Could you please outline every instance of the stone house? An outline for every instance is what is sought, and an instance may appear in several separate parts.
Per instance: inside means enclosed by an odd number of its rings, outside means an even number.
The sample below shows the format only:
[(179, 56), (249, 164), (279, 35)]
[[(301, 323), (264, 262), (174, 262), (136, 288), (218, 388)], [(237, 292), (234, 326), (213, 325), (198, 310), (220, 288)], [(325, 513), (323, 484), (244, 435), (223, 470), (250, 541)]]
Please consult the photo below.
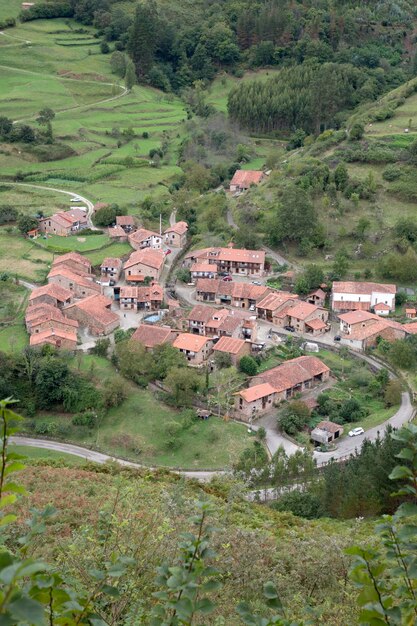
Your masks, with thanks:
[(164, 299), (164, 289), (157, 283), (152, 283), (147, 286), (120, 286), (120, 297), (119, 301), (121, 310), (131, 310), (135, 311), (142, 310), (146, 310), (153, 311), (161, 309)]
[(187, 333), (180, 333), (173, 343), (173, 346), (185, 355), (189, 366), (201, 366), (206, 362), (212, 351), (213, 341), (209, 338), (204, 336)]
[(253, 185), (258, 185), (265, 178), (265, 174), (261, 171), (251, 170), (236, 170), (230, 182), (229, 189), (231, 193), (237, 193), (245, 191), (249, 189)]
[(310, 435), (310, 439), (313, 441), (315, 446), (325, 445), (333, 442), (342, 436), (344, 430), (342, 426), (331, 421), (324, 420), (318, 423), (315, 428), (311, 431)]
[(101, 278), (102, 282), (111, 281), (117, 282), (120, 278), (123, 266), (123, 261), (119, 258), (107, 257), (102, 261), (100, 268), (101, 274)]
[(214, 279), (218, 277), (217, 267), (213, 264), (202, 262), (196, 262), (190, 267), (191, 278), (193, 282), (200, 278)]
[(314, 336), (320, 334), (326, 330), (329, 313), (326, 309), (306, 302), (299, 302), (298, 304), (286, 310), (286, 315), (288, 320), (288, 324), (294, 327), (298, 332), (303, 333), (310, 334)]
[(129, 215), (124, 215), (126, 216), (116, 216), (116, 227), (119, 227), (123, 229), (125, 233), (129, 234), (130, 233), (135, 230), (136, 226), (135, 227), (135, 222), (133, 217)]
[(256, 310), (258, 318), (270, 322), (279, 327), (283, 327), (288, 323), (286, 311), (300, 302), (298, 295), (282, 291), (274, 291), (269, 293), (257, 303)]
[(218, 272), (248, 276), (263, 276), (265, 271), (265, 252), (261, 250), (234, 249), (231, 245), (225, 248), (209, 248), (191, 251), (185, 256), (184, 263), (187, 267), (191, 267), (195, 263), (207, 263), (215, 265)]
[(36, 347), (48, 344), (58, 348), (74, 351), (77, 346), (77, 335), (75, 331), (67, 331), (56, 328), (52, 329), (49, 328), (45, 330), (30, 336), (30, 346)]
[(112, 300), (100, 295), (94, 295), (69, 305), (64, 310), (64, 314), (71, 319), (77, 320), (81, 326), (86, 327), (92, 335), (98, 336), (111, 334), (120, 324), (119, 316), (111, 310)]
[(331, 305), (333, 311), (342, 313), (355, 310), (370, 311), (375, 309), (375, 306), (383, 304), (388, 306), (390, 311), (395, 311), (395, 304), (396, 286), (393, 284), (386, 284), (369, 282), (335, 281), (332, 286)]
[(94, 295), (99, 295), (101, 292), (101, 288), (95, 281), (93, 276), (84, 276), (76, 274), (70, 269), (64, 265), (60, 265), (52, 268), (48, 275), (48, 283), (58, 285), (72, 292), (75, 298), (83, 298)]
[(177, 248), (182, 248), (185, 246), (187, 239), (188, 224), (184, 221), (180, 221), (165, 230), (164, 235), (165, 244)]
[(39, 220), (39, 228), (41, 232), (53, 235), (68, 236), (75, 234), (81, 230), (88, 227), (87, 211), (85, 209), (73, 208), (72, 210), (59, 212), (49, 217), (43, 218)]
[(157, 282), (162, 274), (165, 258), (164, 253), (160, 250), (156, 250), (149, 248), (138, 250), (132, 253), (124, 265), (124, 272), (126, 280), (130, 280), (136, 277), (142, 278), (149, 277)]
[(376, 314), (361, 310), (357, 310), (339, 315), (341, 339), (341, 343), (353, 349), (361, 351), (376, 345), (379, 337), (390, 342), (400, 339), (404, 339), (406, 335), (410, 332), (409, 325), (402, 325), (392, 320), (386, 319), (382, 319)]
[(92, 276), (92, 267), (90, 262), (87, 258), (80, 254), (76, 252), (70, 252), (56, 257), (55, 258), (52, 263), (52, 268), (55, 268), (64, 266), (72, 271), (77, 274), (85, 276)]
[(155, 232), (142, 228), (141, 228), (130, 234), (129, 233), (128, 239), (131, 246), (136, 250), (140, 250), (146, 248), (161, 249), (162, 245), (162, 236)]
[(222, 353), (226, 353), (230, 355), (232, 364), (237, 367), (240, 360), (244, 355), (249, 355), (251, 350), (251, 346), (250, 342), (239, 338), (234, 338), (226, 336), (222, 336), (213, 346), (213, 354)]
[(122, 227), (116, 225), (116, 226), (108, 228), (108, 234), (109, 238), (115, 241), (122, 242), (127, 242), (128, 240), (128, 235)]
[(55, 284), (49, 284), (35, 289), (30, 293), (29, 300), (29, 306), (30, 308), (40, 304), (47, 304), (61, 308), (72, 301), (73, 293), (67, 289)]
[(151, 350), (157, 346), (167, 343), (172, 344), (178, 335), (179, 333), (167, 326), (158, 326), (151, 324), (144, 324), (146, 323), (140, 325), (133, 334), (131, 339), (142, 343), (148, 351)]
[(273, 409), (276, 397), (276, 389), (269, 383), (263, 383), (240, 391), (236, 396), (235, 409), (240, 419), (248, 422)]

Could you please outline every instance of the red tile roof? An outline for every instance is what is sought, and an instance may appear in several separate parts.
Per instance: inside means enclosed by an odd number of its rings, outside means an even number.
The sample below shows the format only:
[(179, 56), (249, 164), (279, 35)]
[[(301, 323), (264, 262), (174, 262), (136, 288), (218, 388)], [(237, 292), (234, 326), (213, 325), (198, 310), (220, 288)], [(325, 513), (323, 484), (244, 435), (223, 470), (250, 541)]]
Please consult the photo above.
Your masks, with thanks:
[(174, 337), (176, 331), (172, 331), (170, 327), (161, 327), (148, 324), (141, 324), (132, 336), (132, 339), (138, 341), (148, 348), (153, 348), (158, 345), (164, 344)]
[(239, 392), (239, 395), (248, 403), (250, 403), (265, 397), (276, 393), (276, 389), (269, 383), (261, 383), (248, 388)]
[(369, 311), (371, 307), (370, 306), (370, 302), (365, 302), (343, 301), (333, 301), (332, 305), (333, 309), (342, 310), (348, 310), (346, 311), (352, 310), (352, 311), (356, 310)]
[(225, 261), (226, 262), (241, 262), (259, 264), (264, 264), (265, 260), (265, 252), (261, 250), (256, 250), (236, 249), (229, 247), (225, 247), (221, 248), (208, 248), (200, 250), (195, 250), (188, 253), (185, 257), (185, 259), (193, 258), (204, 259), (208, 259), (217, 262)]
[(379, 317), (374, 314), (367, 311), (358, 310), (354, 310), (347, 313), (339, 314), (338, 318), (345, 323), (351, 325), (374, 319), (379, 319)]
[(314, 319), (305, 322), (306, 326), (314, 330), (321, 330), (327, 327), (327, 324), (322, 320), (318, 318), (314, 318)]
[(261, 309), (273, 311), (279, 308), (286, 302), (293, 300), (294, 304), (298, 299), (298, 295), (287, 292), (281, 291), (276, 292), (271, 292), (258, 302), (257, 307)]
[(84, 266), (87, 273), (91, 271), (91, 263), (87, 258), (80, 254), (76, 252), (71, 252), (58, 256), (54, 259), (52, 263), (52, 267), (60, 265), (64, 263), (64, 264), (68, 261), (73, 261), (80, 264)]
[(111, 257), (107, 257), (109, 258), (105, 258), (101, 264), (101, 268), (106, 267), (121, 269), (123, 264), (122, 260), (119, 258)]
[(210, 272), (214, 274), (217, 274), (217, 267), (215, 264), (205, 263), (203, 262), (199, 263), (197, 262), (192, 265), (190, 269), (191, 273), (198, 272)]
[(317, 424), (315, 428), (323, 430), (326, 430), (327, 432), (334, 433), (341, 431), (343, 432), (343, 426), (340, 425), (331, 421), (325, 420), (323, 420)]
[(30, 345), (33, 346), (40, 345), (44, 343), (51, 343), (56, 344), (60, 340), (66, 340), (75, 342), (76, 345), (77, 341), (77, 335), (75, 331), (66, 331), (59, 329), (46, 329), (46, 330), (30, 335)]
[(246, 342), (242, 339), (237, 339), (229, 337), (224, 336), (219, 339), (219, 341), (214, 345), (213, 349), (214, 351), (225, 352), (231, 354), (237, 354), (241, 351), (244, 346)]
[(392, 308), (384, 303), (378, 303), (373, 306), (374, 310), (386, 311), (390, 311), (391, 309)]
[(64, 277), (80, 287), (85, 287), (97, 292), (100, 293), (101, 290), (99, 285), (94, 282), (93, 280), (88, 278), (84, 275), (83, 276), (74, 272), (71, 268), (69, 268), (63, 264), (52, 268), (47, 276), (48, 280), (57, 276)]
[(128, 260), (124, 265), (124, 269), (131, 267), (138, 264), (142, 264), (148, 267), (158, 270), (163, 266), (165, 258), (164, 254), (161, 250), (157, 250), (149, 248), (144, 248), (146, 249), (134, 251), (130, 256)]
[(150, 237), (155, 237), (161, 239), (161, 235), (158, 233), (142, 228), (141, 228), (132, 233), (129, 236), (129, 241), (135, 243), (140, 244), (148, 239), (152, 238)]
[(44, 295), (48, 295), (53, 298), (60, 302), (66, 302), (72, 298), (72, 292), (67, 289), (55, 284), (48, 284), (41, 287), (34, 289), (31, 293), (29, 297), (29, 301), (34, 300)]
[(284, 391), (313, 378), (313, 377), (330, 371), (328, 367), (321, 360), (314, 356), (303, 356), (287, 361), (278, 366), (259, 375), (253, 379), (255, 383), (264, 382), (268, 382), (279, 392)]
[(396, 294), (396, 284), (386, 284), (371, 282), (338, 281), (334, 281), (332, 287), (333, 293), (361, 294), (370, 295), (374, 292), (381, 293)]
[(77, 302), (71, 305), (67, 308), (75, 307), (83, 311), (92, 318), (91, 319), (105, 325), (111, 324), (117, 320), (119, 320), (119, 316), (109, 309), (113, 301), (101, 295), (92, 295)]
[(251, 184), (256, 184), (260, 183), (264, 175), (263, 171), (249, 170), (237, 170), (234, 175), (229, 185), (237, 185), (244, 188), (249, 188)]
[(166, 229), (165, 233), (173, 232), (179, 235), (181, 235), (185, 234), (188, 230), (188, 226), (187, 222), (183, 221), (180, 221)]
[(116, 225), (119, 226), (134, 226), (135, 224), (134, 219), (132, 216), (128, 215), (124, 215), (122, 216), (116, 216)]
[(121, 226), (116, 225), (115, 227), (109, 227), (108, 230), (108, 235), (110, 238), (114, 238), (127, 237), (127, 236), (125, 232)]
[(320, 311), (320, 308), (313, 304), (306, 302), (300, 302), (294, 306), (286, 310), (288, 316), (292, 317), (299, 320), (304, 320), (311, 315), (315, 313)]
[(187, 317), (188, 320), (193, 321), (206, 323), (213, 318), (213, 316), (218, 312), (214, 308), (209, 306), (203, 305), (195, 305)]
[(413, 322), (404, 325), (404, 329), (407, 330), (405, 331), (411, 334), (417, 334), (417, 322)]
[(185, 350), (195, 352), (199, 352), (206, 344), (210, 339), (204, 336), (188, 333), (180, 333), (173, 343), (174, 347), (180, 350)]

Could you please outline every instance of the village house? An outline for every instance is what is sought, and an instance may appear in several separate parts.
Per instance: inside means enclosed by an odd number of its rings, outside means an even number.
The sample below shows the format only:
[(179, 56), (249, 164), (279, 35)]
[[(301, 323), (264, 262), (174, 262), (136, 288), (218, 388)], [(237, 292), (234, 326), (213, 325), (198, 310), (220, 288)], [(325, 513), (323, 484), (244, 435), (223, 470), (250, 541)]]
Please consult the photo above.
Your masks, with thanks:
[(328, 380), (330, 375), (330, 370), (321, 360), (314, 356), (303, 356), (285, 362), (274, 368), (256, 376), (251, 380), (249, 389), (241, 391), (237, 395), (235, 407), (239, 416), (243, 419), (250, 420), (270, 410), (274, 404), (292, 398), (295, 394), (304, 392)]
[(136, 311), (141, 310), (148, 310), (153, 311), (161, 309), (164, 301), (164, 289), (157, 283), (154, 282), (147, 286), (120, 286), (120, 297), (119, 301), (121, 310), (132, 310)]
[(178, 335), (179, 333), (168, 326), (158, 326), (150, 324), (140, 324), (132, 336), (132, 340), (140, 342), (147, 350), (151, 350), (157, 346), (162, 345), (167, 343), (172, 344)]
[(182, 248), (185, 246), (187, 238), (188, 224), (184, 221), (180, 221), (166, 229), (164, 233), (165, 244), (174, 247), (178, 248)]
[(204, 336), (187, 333), (180, 333), (173, 343), (173, 346), (185, 355), (189, 366), (200, 366), (204, 364), (212, 352), (213, 340)]
[(48, 329), (62, 330), (68, 332), (77, 332), (79, 326), (77, 321), (65, 317), (59, 309), (55, 309), (54, 313), (50, 312), (47, 313), (43, 316), (39, 316), (34, 319), (29, 319), (27, 326), (28, 330), (30, 327), (30, 334), (36, 334), (44, 331)]
[(326, 445), (333, 442), (342, 436), (344, 430), (342, 426), (331, 421), (325, 420), (318, 423), (315, 428), (311, 431), (310, 435), (310, 439), (313, 441), (315, 446)]
[(327, 322), (329, 314), (327, 310), (307, 302), (301, 302), (286, 310), (289, 325), (295, 328), (295, 330), (301, 333), (311, 334), (315, 336), (323, 332), (327, 329)]
[(215, 265), (204, 262), (196, 262), (191, 266), (190, 270), (191, 276), (191, 280), (194, 282), (200, 278), (214, 279), (218, 277), (217, 267)]
[(378, 315), (362, 310), (358, 310), (345, 313), (339, 315), (341, 339), (341, 344), (345, 345), (353, 349), (361, 351), (376, 345), (379, 337), (391, 342), (399, 339), (403, 339), (409, 331), (409, 325), (402, 325), (392, 320), (386, 319), (381, 319)]
[(72, 210), (59, 212), (49, 217), (43, 218), (39, 220), (39, 228), (41, 232), (53, 235), (66, 236), (72, 235), (83, 229), (88, 227), (88, 221), (86, 209), (76, 208), (70, 209)]
[(103, 260), (100, 267), (101, 275), (101, 279), (102, 283), (107, 281), (110, 282), (110, 281), (117, 282), (120, 278), (122, 270), (123, 264), (122, 260), (120, 258), (108, 257)]
[(124, 272), (126, 281), (136, 280), (136, 277), (148, 277), (156, 281), (158, 281), (162, 273), (165, 259), (164, 253), (160, 250), (154, 250), (150, 248), (147, 248), (142, 250), (138, 250), (132, 253), (124, 265)]
[(271, 411), (274, 405), (276, 396), (276, 389), (269, 383), (263, 383), (240, 391), (236, 396), (235, 408), (239, 418), (246, 421), (250, 421), (255, 418), (269, 411)]
[(48, 284), (41, 287), (33, 289), (29, 297), (29, 307), (33, 307), (40, 304), (49, 304), (55, 307), (61, 308), (72, 301), (73, 293), (67, 289), (55, 284)]
[(101, 290), (100, 286), (94, 281), (92, 275), (88, 276), (78, 274), (69, 269), (66, 265), (62, 264), (55, 267), (53, 266), (48, 275), (48, 283), (58, 285), (67, 289), (73, 293), (74, 297), (79, 298), (84, 298), (93, 295), (100, 294)]
[(155, 232), (142, 228), (141, 228), (130, 234), (129, 233), (128, 239), (131, 246), (136, 250), (140, 250), (145, 248), (160, 249), (162, 245), (162, 236)]
[(229, 305), (237, 308), (255, 311), (257, 303), (272, 290), (266, 286), (233, 281), (225, 281), (218, 279), (198, 279), (196, 285), (196, 301), (209, 302), (221, 305)]
[(65, 307), (64, 313), (68, 318), (77, 320), (81, 326), (86, 327), (92, 335), (98, 336), (103, 335), (107, 335), (114, 331), (120, 324), (119, 316), (111, 310), (112, 300), (100, 295), (93, 295)]
[(214, 337), (228, 336), (238, 338), (242, 333), (242, 329), (245, 318), (241, 316), (238, 312), (232, 311), (225, 309), (215, 309), (209, 306), (201, 305), (196, 305), (192, 310), (184, 321), (185, 326), (187, 331), (191, 333)]
[(413, 319), (416, 317), (417, 313), (416, 309), (414, 308), (407, 308), (406, 307), (405, 312), (406, 319)]
[(136, 227), (135, 222), (133, 217), (129, 215), (124, 215), (126, 216), (116, 216), (116, 227), (119, 227), (123, 229), (125, 233), (129, 234), (130, 233), (135, 230)]
[(342, 313), (355, 310), (372, 311), (377, 307), (383, 304), (389, 307), (388, 313), (395, 310), (395, 304), (396, 286), (393, 284), (387, 284), (368, 282), (346, 282), (334, 281), (332, 288), (331, 305), (333, 311)]
[(215, 264), (219, 273), (235, 274), (245, 276), (263, 276), (265, 271), (265, 252), (261, 250), (234, 249), (232, 245), (225, 248), (209, 248), (191, 251), (185, 256), (184, 263), (187, 267), (191, 267), (195, 262)]
[(300, 302), (298, 295), (282, 291), (275, 291), (269, 293), (257, 303), (256, 309), (258, 318), (272, 323), (277, 326), (281, 327), (285, 326), (288, 322), (286, 311), (295, 305)]
[(252, 170), (236, 170), (230, 182), (230, 192), (235, 193), (239, 193), (247, 190), (253, 185), (257, 185), (263, 180), (265, 176), (264, 172), (260, 171)]
[(251, 350), (251, 346), (250, 342), (242, 339), (225, 336), (222, 336), (213, 346), (213, 354), (225, 353), (230, 355), (232, 364), (237, 367), (240, 360), (244, 355), (249, 355)]
[(75, 331), (68, 331), (55, 328), (48, 328), (48, 329), (30, 336), (30, 346), (35, 347), (47, 344), (54, 346), (54, 347), (74, 351), (77, 346), (77, 335)]
[(314, 291), (308, 294), (307, 298), (305, 299), (311, 304), (313, 304), (319, 307), (324, 307), (326, 298), (326, 293), (320, 288), (319, 288)]
[(108, 228), (108, 234), (109, 238), (115, 241), (122, 242), (127, 242), (128, 238), (128, 235), (122, 227), (116, 225), (116, 226)]
[(64, 254), (57, 257), (53, 260), (52, 265), (53, 268), (64, 266), (77, 274), (85, 276), (92, 276), (92, 270), (90, 261), (82, 255), (76, 252), (71, 252)]

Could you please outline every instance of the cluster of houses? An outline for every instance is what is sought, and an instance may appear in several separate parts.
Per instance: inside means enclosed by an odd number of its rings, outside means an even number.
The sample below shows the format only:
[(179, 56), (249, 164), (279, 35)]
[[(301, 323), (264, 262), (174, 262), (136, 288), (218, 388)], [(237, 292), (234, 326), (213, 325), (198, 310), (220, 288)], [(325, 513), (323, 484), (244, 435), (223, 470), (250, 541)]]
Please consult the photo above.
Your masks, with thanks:
[(53, 262), (47, 278), (48, 284), (35, 289), (31, 292), (25, 318), (27, 329), (30, 335), (30, 346), (38, 346), (49, 344), (62, 349), (75, 350), (78, 340), (77, 333), (80, 326), (85, 327), (93, 336), (106, 335), (114, 331), (119, 325), (119, 316), (111, 310), (112, 300), (103, 296), (93, 274), (90, 262), (83, 256), (75, 252), (71, 252), (57, 257)]

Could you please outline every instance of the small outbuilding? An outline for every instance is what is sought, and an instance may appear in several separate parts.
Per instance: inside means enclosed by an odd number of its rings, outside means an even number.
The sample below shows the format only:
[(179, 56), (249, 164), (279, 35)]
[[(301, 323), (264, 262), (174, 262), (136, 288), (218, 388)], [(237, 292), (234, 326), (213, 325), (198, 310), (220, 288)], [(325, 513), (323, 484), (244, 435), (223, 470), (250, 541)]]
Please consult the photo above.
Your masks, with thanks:
[(333, 442), (337, 439), (340, 438), (343, 433), (343, 427), (340, 425), (331, 421), (324, 420), (318, 423), (315, 428), (311, 432), (310, 437), (313, 442), (315, 446), (325, 445)]

